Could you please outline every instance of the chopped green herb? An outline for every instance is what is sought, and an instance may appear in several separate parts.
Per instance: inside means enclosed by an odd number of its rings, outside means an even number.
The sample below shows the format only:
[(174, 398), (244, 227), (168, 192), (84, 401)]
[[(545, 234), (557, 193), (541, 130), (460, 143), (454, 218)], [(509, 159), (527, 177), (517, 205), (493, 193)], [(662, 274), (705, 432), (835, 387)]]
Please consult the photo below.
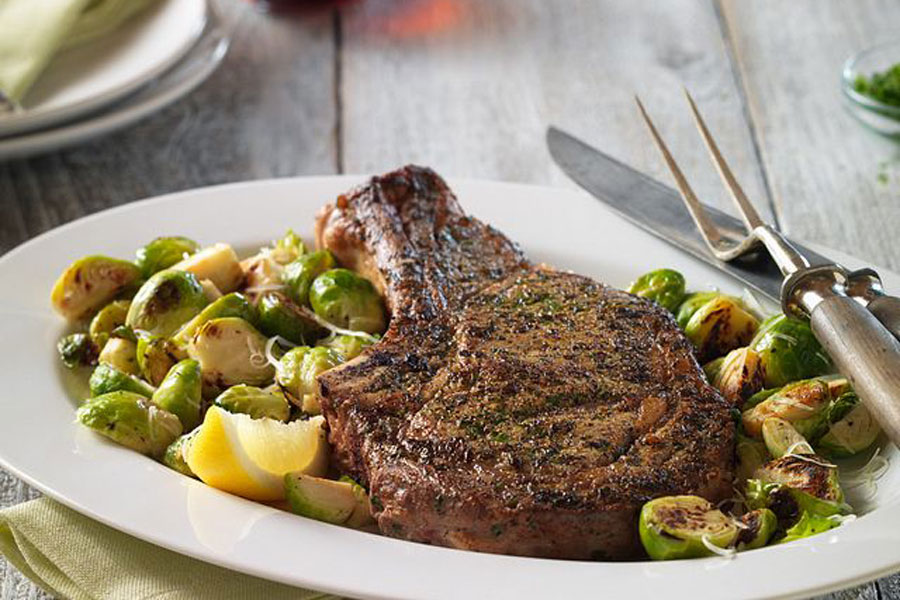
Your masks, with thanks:
[(869, 77), (862, 75), (858, 75), (853, 84), (854, 90), (859, 93), (884, 104), (900, 107), (900, 63), (897, 63), (886, 70), (881, 72), (874, 73)]

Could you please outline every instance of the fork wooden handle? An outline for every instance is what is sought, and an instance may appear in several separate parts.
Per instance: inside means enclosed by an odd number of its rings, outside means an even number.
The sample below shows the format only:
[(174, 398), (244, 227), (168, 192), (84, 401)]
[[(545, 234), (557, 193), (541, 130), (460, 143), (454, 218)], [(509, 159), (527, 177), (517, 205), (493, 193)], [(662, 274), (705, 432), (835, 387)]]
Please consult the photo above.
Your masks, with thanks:
[(825, 298), (815, 306), (811, 313), (810, 320), (812, 331), (833, 360), (839, 372), (848, 378), (857, 394), (870, 410), (893, 443), (900, 446), (900, 343), (870, 311), (851, 298), (843, 295), (832, 295)]
[(900, 298), (895, 296), (883, 295), (877, 295), (867, 306), (868, 309), (896, 338), (900, 339)]

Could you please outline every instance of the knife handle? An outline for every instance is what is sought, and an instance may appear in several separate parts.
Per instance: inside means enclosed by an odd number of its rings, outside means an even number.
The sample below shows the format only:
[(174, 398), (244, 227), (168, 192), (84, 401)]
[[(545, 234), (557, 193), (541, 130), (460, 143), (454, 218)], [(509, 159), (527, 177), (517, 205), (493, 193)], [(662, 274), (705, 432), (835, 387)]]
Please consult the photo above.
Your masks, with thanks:
[(849, 379), (854, 389), (878, 421), (893, 443), (900, 445), (900, 342), (876, 318), (869, 310), (847, 295), (835, 294), (824, 298), (811, 310), (810, 321), (812, 331), (834, 362), (839, 372)]
[(846, 274), (846, 279), (844, 288), (846, 295), (850, 296), (870, 310), (894, 336), (900, 339), (900, 298), (885, 294), (880, 277), (876, 271), (870, 268), (862, 268)]
[(878, 295), (873, 300), (868, 303), (867, 308), (897, 339), (900, 339), (900, 298), (888, 295)]

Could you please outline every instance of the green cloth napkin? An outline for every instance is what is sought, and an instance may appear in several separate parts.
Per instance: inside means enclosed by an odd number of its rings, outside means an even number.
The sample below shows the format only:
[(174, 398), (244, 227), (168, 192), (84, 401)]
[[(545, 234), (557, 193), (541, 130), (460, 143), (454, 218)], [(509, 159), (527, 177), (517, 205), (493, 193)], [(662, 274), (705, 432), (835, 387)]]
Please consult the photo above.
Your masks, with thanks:
[(241, 574), (169, 551), (125, 534), (90, 519), (48, 498), (42, 498), (0, 510), (0, 551), (12, 565), (49, 593), (57, 597), (75, 600), (123, 599), (132, 600), (150, 599), (163, 600), (214, 598), (218, 600), (263, 598), (267, 600), (291, 599), (296, 600), (333, 599), (337, 597), (272, 582)]

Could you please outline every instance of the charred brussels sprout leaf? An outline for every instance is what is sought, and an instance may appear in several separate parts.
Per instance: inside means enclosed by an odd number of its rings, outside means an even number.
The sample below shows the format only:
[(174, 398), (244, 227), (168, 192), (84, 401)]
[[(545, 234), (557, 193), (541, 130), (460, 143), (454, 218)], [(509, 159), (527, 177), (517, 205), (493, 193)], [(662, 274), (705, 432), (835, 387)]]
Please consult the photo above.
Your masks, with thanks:
[[(816, 455), (796, 455), (790, 454), (768, 462), (757, 470), (753, 476), (764, 484), (776, 484), (787, 490), (796, 505), (795, 515), (805, 511), (813, 514), (825, 516), (849, 512), (849, 506), (844, 503), (844, 497), (838, 478), (837, 468)], [(775, 490), (770, 490), (769, 494), (770, 500)]]
[(773, 458), (780, 458), (788, 454), (809, 455), (815, 454), (813, 449), (803, 436), (786, 420), (775, 417), (769, 417), (762, 424), (762, 436), (767, 449)]
[(341, 363), (341, 357), (337, 352), (325, 347), (296, 347), (287, 352), (281, 359), (277, 370), (276, 381), (288, 395), (289, 399), (305, 412), (318, 415), (321, 411), (318, 398), (318, 389), (315, 377)]
[(90, 337), (98, 348), (103, 348), (110, 337), (113, 330), (120, 326), (124, 325), (130, 301), (126, 300), (120, 300), (109, 303), (96, 314), (91, 321), (89, 328)]
[(137, 363), (142, 377), (155, 386), (161, 383), (171, 368), (179, 361), (186, 357), (183, 351), (168, 339), (150, 335), (144, 335), (138, 339), (136, 351)]
[(310, 289), (314, 280), (320, 275), (331, 269), (336, 265), (333, 255), (328, 250), (319, 250), (300, 257), (286, 266), (283, 275), (283, 283), (288, 286), (290, 298), (301, 305), (308, 305)]
[(821, 346), (814, 336), (808, 323), (781, 314), (769, 318), (761, 326), (749, 345), (759, 354), (765, 378), (765, 387), (780, 387), (790, 382), (813, 377), (827, 373), (832, 369), (831, 363)]
[(828, 429), (817, 442), (817, 448), (826, 455), (838, 458), (848, 457), (863, 451), (872, 446), (880, 435), (881, 428), (868, 409), (852, 391), (843, 394), (829, 406), (827, 418)]
[(751, 340), (759, 325), (758, 320), (742, 306), (739, 300), (728, 296), (718, 295), (704, 304), (694, 312), (684, 329), (686, 335), (696, 347), (700, 361), (704, 362), (725, 354), (734, 349), (747, 345)]
[(163, 464), (176, 471), (184, 475), (195, 478), (197, 477), (191, 470), (186, 461), (185, 456), (185, 452), (197, 430), (195, 430), (180, 436), (167, 447), (162, 459)]
[(100, 396), (115, 391), (126, 391), (139, 394), (148, 398), (152, 395), (154, 390), (152, 386), (137, 378), (121, 371), (108, 364), (100, 363), (94, 370), (89, 381), (90, 392), (92, 397)]
[(763, 508), (749, 511), (737, 519), (741, 526), (737, 541), (737, 550), (747, 550), (759, 548), (766, 545), (776, 532), (778, 521), (774, 512), (767, 508)]
[(204, 395), (217, 394), (226, 388), (236, 384), (263, 385), (272, 381), (275, 373), (274, 367), (269, 363), (265, 353), (267, 338), (246, 321), (235, 317), (211, 319), (200, 327), (191, 340), (188, 346), (188, 354), (200, 363), (204, 385)]
[(332, 334), (318, 342), (318, 346), (329, 348), (341, 355), (343, 361), (346, 362), (356, 357), (366, 348), (378, 341), (377, 336), (365, 336)]
[(658, 269), (645, 274), (632, 283), (627, 291), (637, 296), (649, 299), (672, 312), (676, 311), (685, 297), (685, 280), (682, 274), (672, 269)]
[(188, 272), (194, 275), (198, 281), (209, 280), (219, 292), (225, 294), (235, 291), (243, 281), (244, 274), (236, 254), (231, 246), (227, 244), (220, 243), (201, 250), (172, 266), (171, 269)]
[(369, 333), (382, 333), (386, 326), (386, 315), (383, 301), (373, 285), (366, 279), (347, 269), (332, 269), (317, 277), (311, 287), (309, 296), (311, 305), (316, 314), (333, 324), (342, 328)]
[(196, 360), (186, 359), (179, 362), (172, 367), (152, 396), (152, 401), (159, 407), (176, 415), (182, 424), (185, 431), (191, 431), (200, 423), (202, 394), (202, 385), (200, 365)]
[(724, 357), (720, 368), (711, 382), (733, 406), (739, 406), (748, 398), (760, 390), (763, 386), (763, 375), (758, 354), (749, 348), (740, 348), (730, 352)]
[(57, 280), (51, 292), (51, 302), (56, 311), (70, 321), (76, 321), (87, 317), (108, 303), (121, 293), (138, 282), (141, 276), (140, 270), (131, 262), (100, 256), (90, 256), (74, 261)]
[(110, 365), (121, 371), (130, 375), (139, 375), (139, 369), (136, 356), (136, 343), (126, 338), (114, 337), (107, 341), (99, 355), (98, 359), (98, 363)]
[(161, 457), (166, 449), (182, 432), (181, 424), (176, 416), (157, 407), (142, 395), (126, 391), (118, 391), (109, 393), (87, 400), (77, 411), (77, 418), (80, 423), (122, 445), (152, 457)]
[(199, 313), (208, 303), (204, 290), (195, 276), (188, 272), (169, 269), (156, 273), (142, 285), (131, 304), (126, 319), (126, 324), (136, 330), (142, 330), (157, 336), (168, 337), (184, 324)]
[(829, 530), (839, 525), (839, 520), (827, 516), (817, 515), (804, 512), (793, 526), (786, 530), (785, 535), (778, 543), (786, 543), (818, 534)]
[(243, 319), (252, 325), (256, 325), (258, 321), (258, 314), (256, 308), (249, 302), (245, 296), (239, 293), (230, 293), (217, 299), (208, 305), (198, 314), (183, 326), (172, 338), (175, 343), (181, 345), (186, 345), (201, 326), (212, 319), (231, 317)]
[(99, 353), (97, 347), (88, 335), (84, 333), (74, 333), (61, 338), (57, 345), (58, 352), (62, 361), (67, 367), (72, 368), (80, 366), (90, 366), (96, 364)]
[(676, 320), (679, 327), (684, 329), (687, 325), (694, 313), (711, 300), (719, 296), (719, 292), (697, 292), (688, 295), (680, 305), (676, 314)]
[(303, 313), (295, 303), (280, 293), (269, 293), (262, 296), (258, 305), (259, 317), (259, 328), (267, 336), (280, 336), (295, 344), (311, 344), (327, 332), (315, 320)]
[(724, 549), (731, 547), (737, 539), (739, 530), (732, 519), (717, 509), (706, 499), (696, 496), (671, 496), (656, 499), (646, 503), (641, 510), (639, 522), (639, 532), (642, 543), (649, 556), (655, 560), (667, 560), (700, 557), (714, 554), (709, 545)]
[(803, 437), (809, 440), (817, 440), (826, 426), (826, 412), (831, 400), (827, 385), (820, 380), (813, 379), (791, 383), (787, 385), (751, 408), (742, 413), (742, 424), (745, 431), (753, 437), (760, 437), (763, 422), (769, 417), (778, 417), (791, 423)]
[(215, 399), (215, 405), (221, 407), (229, 412), (246, 414), (255, 419), (264, 418), (270, 418), (282, 421), (287, 421), (290, 411), (289, 403), (284, 396), (280, 396), (254, 386), (240, 384), (231, 387), (226, 390)]
[(144, 278), (148, 278), (158, 272), (173, 266), (199, 250), (199, 244), (185, 237), (175, 236), (158, 237), (137, 251), (136, 265), (140, 268)]

